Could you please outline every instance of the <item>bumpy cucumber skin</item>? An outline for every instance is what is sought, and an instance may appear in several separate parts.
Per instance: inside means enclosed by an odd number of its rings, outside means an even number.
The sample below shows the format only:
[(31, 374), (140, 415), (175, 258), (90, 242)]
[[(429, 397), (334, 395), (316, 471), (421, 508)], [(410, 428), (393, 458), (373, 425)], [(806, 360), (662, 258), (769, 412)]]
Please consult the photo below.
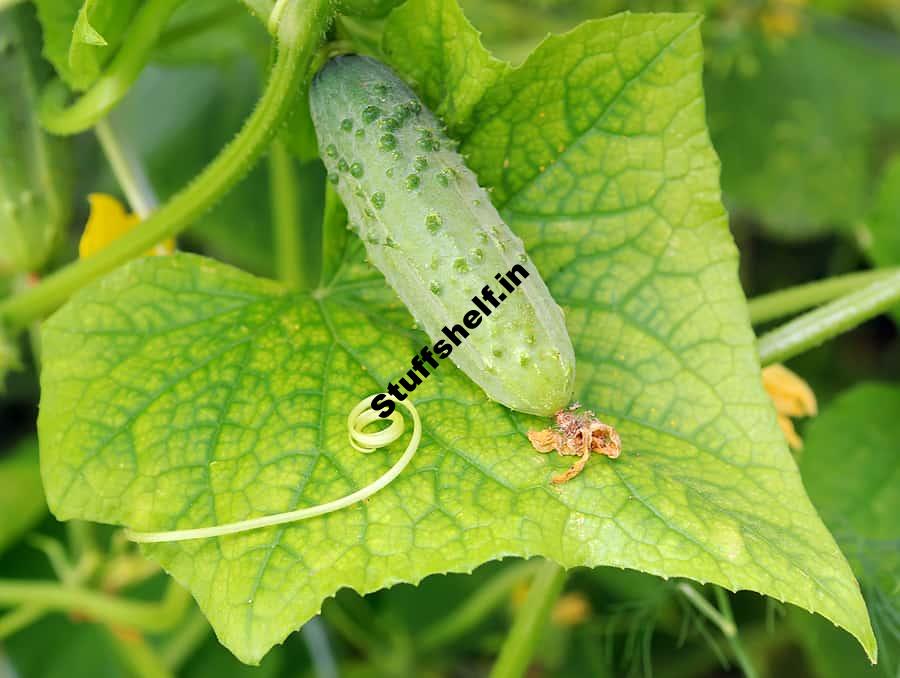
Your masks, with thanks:
[(493, 276), (521, 263), (531, 275), (452, 352), (451, 359), (494, 400), (519, 411), (548, 417), (569, 404), (574, 389), (575, 357), (562, 313), (526, 252), (521, 240), (511, 232), (443, 130), (440, 121), (423, 105), (413, 91), (387, 67), (367, 57), (345, 56), (333, 59), (315, 76), (310, 93), (311, 111), (323, 160), (348, 211), (351, 228), (363, 239), (369, 257), (433, 341), (444, 338), (442, 327), (462, 323), (463, 315), (473, 307), (472, 299), (488, 283), (497, 295), (503, 290)]
[(40, 35), (30, 6), (24, 5), (0, 12), (0, 276), (37, 270), (45, 261), (68, 217), (69, 195), (65, 172), (62, 141), (48, 136), (39, 126), (36, 110), (39, 87), (50, 72), (39, 59)]

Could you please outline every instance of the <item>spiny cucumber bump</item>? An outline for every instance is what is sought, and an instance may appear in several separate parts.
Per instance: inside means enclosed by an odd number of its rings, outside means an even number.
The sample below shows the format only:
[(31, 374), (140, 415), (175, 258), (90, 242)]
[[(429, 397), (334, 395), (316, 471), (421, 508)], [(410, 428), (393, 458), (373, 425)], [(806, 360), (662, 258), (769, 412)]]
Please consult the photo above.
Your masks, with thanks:
[[(324, 164), (367, 251), (368, 260), (376, 266), (433, 341), (445, 338), (440, 329), (460, 323), (486, 284), (499, 296), (503, 291), (493, 276), (522, 264), (530, 275), (454, 350), (450, 358), (493, 399), (513, 409), (542, 416), (550, 416), (569, 405), (574, 390), (575, 358), (563, 315), (524, 248), (522, 241), (509, 229), (438, 120), (404, 81), (386, 66), (370, 58), (348, 55), (333, 58), (317, 74), (310, 89), (310, 107)], [(364, 129), (362, 138), (347, 132)]]

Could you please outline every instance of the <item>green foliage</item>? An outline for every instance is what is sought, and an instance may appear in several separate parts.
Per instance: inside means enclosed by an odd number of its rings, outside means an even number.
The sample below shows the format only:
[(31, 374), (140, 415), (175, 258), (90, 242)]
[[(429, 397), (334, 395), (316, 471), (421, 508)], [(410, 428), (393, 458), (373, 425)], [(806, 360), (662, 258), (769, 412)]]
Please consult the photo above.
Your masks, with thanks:
[(22, 368), (22, 363), (19, 348), (16, 342), (2, 326), (0, 326), (0, 396), (5, 392), (5, 384), (7, 373)]
[[(897, 456), (900, 445), (900, 422), (896, 416), (900, 409), (900, 387), (870, 384), (855, 387), (836, 399), (809, 427), (800, 466), (805, 485), (813, 502), (852, 566), (868, 603), (879, 644), (879, 663), (884, 676), (895, 676), (900, 666), (900, 631), (896, 623), (900, 610), (900, 590), (897, 586), (897, 576), (900, 571), (900, 526), (897, 521), (900, 510), (900, 467)], [(829, 638), (833, 634), (814, 630), (812, 636)], [(864, 659), (859, 652), (857, 666), (864, 666)], [(855, 671), (842, 675), (858, 675)]]
[(0, 522), (0, 554), (38, 522), (48, 512), (42, 490), (39, 465), (37, 440), (31, 436), (20, 441), (7, 450), (0, 450), (0, 489), (0, 514), (3, 518)]
[(44, 56), (52, 63), (60, 77), (73, 89), (85, 90), (98, 78), (104, 65), (115, 53), (138, 5), (137, 0), (35, 0), (44, 35)]
[(860, 237), (863, 246), (870, 258), (877, 266), (884, 267), (900, 266), (900, 155), (893, 158), (885, 167), (871, 212), (861, 228)]
[[(499, 79), (475, 103), (462, 148), (506, 220), (523, 239), (557, 300), (564, 306), (578, 361), (577, 397), (619, 428), (625, 449), (620, 460), (594, 459), (579, 479), (554, 490), (547, 481), (566, 461), (533, 453), (522, 433), (544, 423), (488, 402), (483, 392), (448, 365), (415, 396), (425, 425), (422, 448), (404, 474), (369, 502), (319, 519), (207, 541), (151, 545), (144, 550), (191, 590), (223, 642), (244, 661), (254, 661), (317, 611), (322, 600), (346, 585), (365, 592), (443, 571), (467, 571), (486, 560), (512, 554), (548, 556), (567, 566), (606, 564), (750, 589), (817, 611), (853, 633), (871, 654), (875, 648), (865, 609), (849, 567), (809, 503), (760, 383), (753, 339), (736, 276), (736, 255), (718, 194), (718, 163), (705, 131), (698, 17), (660, 14), (616, 16), (546, 40), (522, 66)], [(363, 395), (382, 390), (424, 341), (407, 314), (353, 245), (334, 284), (313, 294), (290, 296), (280, 286), (189, 255), (135, 261), (80, 292), (45, 325), (40, 426), (48, 501), (59, 519), (80, 518), (151, 530), (203, 526), (319, 503), (365, 484), (393, 463), (389, 455), (359, 456), (346, 444), (346, 413)], [(421, 61), (443, 57), (425, 48)], [(465, 40), (444, 45), (452, 54)]]
[(736, 207), (750, 213), (775, 233), (792, 238), (806, 237), (849, 225), (865, 211), (869, 183), (870, 135), (864, 101), (850, 92), (835, 97), (835, 89), (852, 90), (849, 84), (866, 72), (847, 64), (844, 44), (829, 35), (807, 34), (788, 39), (782, 46), (773, 46), (759, 39), (754, 43), (758, 69), (751, 76), (732, 69), (724, 78), (711, 74), (707, 79), (711, 104), (710, 129), (723, 162), (723, 188)]
[(40, 128), (35, 115), (39, 88), (46, 79), (47, 70), (39, 58), (39, 34), (31, 7), (18, 7), (0, 13), (0, 278), (20, 273), (38, 270), (46, 261), (68, 216), (70, 199), (65, 147), (61, 141), (50, 137)]
[(207, 0), (203, 2), (186, 2), (179, 6), (156, 46), (153, 56), (155, 62), (173, 66), (180, 66), (211, 63), (222, 64), (227, 73), (229, 63), (242, 57), (251, 56), (263, 65), (268, 57), (269, 41), (264, 25), (233, 0)]
[(402, 4), (405, 0), (337, 0), (337, 8), (340, 13), (352, 16), (356, 16), (366, 18), (380, 18), (385, 16), (395, 7)]
[[(454, 130), (468, 121), (473, 109), (484, 94), (509, 69), (507, 64), (494, 58), (482, 45), (477, 32), (463, 14), (456, 0), (443, 0), (432, 2), (411, 0), (392, 13), (386, 25), (383, 38), (383, 51), (394, 66), (411, 81), (441, 119)], [(455, 47), (446, 49), (449, 42)]]
[(31, 678), (128, 678), (133, 675), (119, 656), (115, 639), (111, 630), (100, 625), (88, 624), (73, 624), (63, 616), (54, 616), (41, 621), (16, 636), (5, 646), (10, 662), (19, 675)]

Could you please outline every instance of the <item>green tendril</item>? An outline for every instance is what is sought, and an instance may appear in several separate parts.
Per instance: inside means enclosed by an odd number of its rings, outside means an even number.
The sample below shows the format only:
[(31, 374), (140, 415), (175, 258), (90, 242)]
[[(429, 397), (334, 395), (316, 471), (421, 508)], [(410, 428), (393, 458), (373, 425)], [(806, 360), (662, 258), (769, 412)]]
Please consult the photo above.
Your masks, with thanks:
[[(132, 541), (144, 543), (172, 542), (224, 536), (282, 524), (295, 522), (337, 511), (370, 497), (391, 483), (411, 461), (421, 443), (421, 422), (417, 411), (409, 400), (399, 402), (410, 414), (413, 421), (413, 430), (411, 438), (403, 454), (393, 466), (373, 482), (352, 493), (326, 503), (291, 511), (225, 524), (201, 528), (154, 532), (141, 532), (126, 530), (126, 536)], [(405, 429), (403, 418), (396, 410), (387, 418), (392, 422), (387, 428), (373, 433), (367, 433), (363, 430), (369, 425), (382, 419), (377, 412), (368, 407), (373, 396), (368, 396), (357, 404), (350, 412), (347, 422), (350, 444), (357, 451), (367, 454), (392, 443), (401, 437)]]

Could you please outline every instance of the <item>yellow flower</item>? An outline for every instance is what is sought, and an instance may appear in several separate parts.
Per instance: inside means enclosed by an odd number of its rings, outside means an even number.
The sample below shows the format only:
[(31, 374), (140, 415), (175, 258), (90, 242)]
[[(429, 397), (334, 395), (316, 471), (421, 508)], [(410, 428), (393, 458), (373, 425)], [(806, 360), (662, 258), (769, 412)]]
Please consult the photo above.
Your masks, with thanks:
[[(127, 213), (121, 203), (114, 197), (99, 193), (93, 193), (88, 196), (91, 211), (79, 244), (79, 258), (85, 258), (105, 248), (108, 244), (124, 235), (140, 222), (140, 216)], [(172, 238), (158, 244), (145, 254), (150, 255), (162, 255), (174, 253), (175, 243)]]
[(555, 603), (551, 614), (551, 619), (554, 624), (558, 626), (566, 627), (578, 625), (584, 623), (591, 615), (592, 610), (588, 600), (581, 592), (570, 592), (562, 595)]
[(800, 27), (802, 7), (806, 4), (805, 0), (772, 0), (766, 9), (762, 11), (759, 20), (764, 33), (771, 37), (789, 37), (795, 35)]
[(814, 393), (807, 383), (797, 375), (782, 365), (777, 364), (766, 367), (762, 371), (762, 378), (764, 387), (773, 401), (776, 409), (778, 422), (790, 447), (796, 450), (802, 449), (803, 443), (796, 431), (790, 418), (813, 416), (817, 414), (817, 401)]

